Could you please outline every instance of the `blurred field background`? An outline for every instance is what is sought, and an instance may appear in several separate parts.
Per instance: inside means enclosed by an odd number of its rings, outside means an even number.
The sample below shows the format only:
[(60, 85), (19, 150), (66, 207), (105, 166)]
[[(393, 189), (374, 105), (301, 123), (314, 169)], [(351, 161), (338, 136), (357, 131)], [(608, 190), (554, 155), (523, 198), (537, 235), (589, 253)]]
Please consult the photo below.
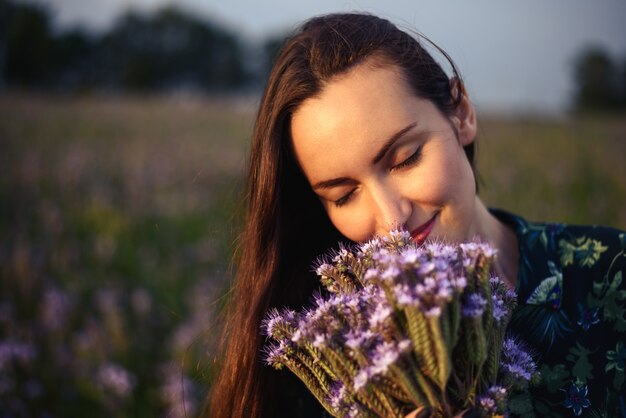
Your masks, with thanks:
[[(12, 416), (193, 417), (199, 410), (213, 374), (212, 361), (219, 325), (218, 312), (232, 275), (228, 260), (235, 246), (241, 212), (240, 195), (244, 163), (256, 105), (255, 99), (215, 99), (175, 95), (67, 96), (14, 93), (0, 97), (0, 301), (0, 400)], [(489, 205), (508, 209), (532, 219), (605, 224), (626, 229), (626, 119), (621, 115), (599, 115), (556, 120), (480, 118), (479, 171), (483, 180), (481, 193)]]
[[(214, 357), (221, 323), (220, 316), (234, 272), (230, 262), (242, 217), (241, 193), (246, 154), (261, 86), (282, 35), (270, 36), (252, 45), (243, 41), (236, 32), (169, 6), (149, 15), (130, 11), (120, 16), (107, 32), (98, 34), (80, 29), (60, 30), (40, 2), (0, 0), (0, 417), (197, 417), (215, 371)], [(597, 48), (584, 51), (575, 63), (576, 90), (571, 108), (552, 117), (496, 116), (484, 112), (479, 117), (478, 167), (481, 195), (488, 205), (509, 210), (530, 219), (586, 224), (595, 223), (626, 229), (626, 63)]]

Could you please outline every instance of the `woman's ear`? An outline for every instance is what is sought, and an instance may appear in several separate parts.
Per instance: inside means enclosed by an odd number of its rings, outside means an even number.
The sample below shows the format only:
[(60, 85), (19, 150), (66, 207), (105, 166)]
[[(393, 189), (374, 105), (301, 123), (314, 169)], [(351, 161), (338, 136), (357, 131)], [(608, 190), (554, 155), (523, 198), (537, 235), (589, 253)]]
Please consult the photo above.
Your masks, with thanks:
[(474, 141), (477, 133), (477, 125), (475, 109), (467, 94), (463, 84), (457, 77), (453, 77), (450, 82), (451, 86), (452, 97), (455, 98), (460, 94), (460, 99), (455, 109), (453, 110), (451, 119), (456, 129), (459, 140), (462, 146), (468, 145)]

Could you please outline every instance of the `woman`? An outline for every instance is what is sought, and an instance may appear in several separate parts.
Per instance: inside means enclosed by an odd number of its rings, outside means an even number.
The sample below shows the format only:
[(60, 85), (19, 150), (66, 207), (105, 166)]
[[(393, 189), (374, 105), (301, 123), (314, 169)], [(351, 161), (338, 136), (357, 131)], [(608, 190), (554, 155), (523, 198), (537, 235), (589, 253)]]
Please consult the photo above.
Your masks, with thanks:
[(311, 261), (341, 240), (362, 241), (395, 228), (406, 228), (418, 243), (428, 238), (462, 241), (478, 236), (499, 250), (496, 272), (518, 291), (520, 304), (510, 327), (536, 351), (544, 379), (529, 398), (516, 398), (512, 406), (516, 413), (564, 416), (594, 413), (618, 413), (624, 401), (624, 360), (626, 352), (620, 342), (626, 339), (625, 290), (619, 278), (625, 266), (624, 235), (607, 228), (575, 228), (558, 225), (529, 224), (519, 217), (486, 208), (476, 193), (473, 165), (476, 130), (475, 112), (453, 63), (449, 60), (453, 73), (450, 79), (419, 42), (387, 21), (368, 14), (327, 15), (310, 20), (283, 46), (268, 81), (255, 126), (247, 183), (247, 217), (241, 240), (237, 278), (232, 294), (229, 320), (225, 327), (225, 348), (221, 371), (214, 384), (210, 409), (212, 417), (324, 416), (322, 409), (295, 378), (262, 365), (259, 354), (264, 341), (258, 329), (268, 307), (302, 307), (318, 284), (310, 272)]

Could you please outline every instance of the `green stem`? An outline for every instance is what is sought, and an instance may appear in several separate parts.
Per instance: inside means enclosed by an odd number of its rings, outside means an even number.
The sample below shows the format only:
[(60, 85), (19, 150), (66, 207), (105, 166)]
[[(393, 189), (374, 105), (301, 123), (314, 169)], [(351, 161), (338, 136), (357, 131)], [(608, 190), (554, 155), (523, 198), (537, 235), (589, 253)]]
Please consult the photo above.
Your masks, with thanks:
[(422, 373), (434, 379), (434, 374), (437, 368), (436, 360), (433, 354), (433, 349), (431, 339), (426, 320), (423, 313), (418, 308), (409, 306), (404, 309), (407, 320), (407, 326), (418, 365)]
[(336, 412), (333, 409), (326, 401), (326, 392), (317, 384), (317, 380), (307, 368), (296, 360), (293, 358), (285, 362), (287, 366), (300, 380), (304, 382), (308, 389), (316, 398), (324, 408), (328, 412), (333, 416), (337, 416)]
[(434, 347), (437, 366), (437, 383), (443, 394), (445, 392), (445, 388), (451, 369), (451, 363), (450, 358), (444, 337), (441, 328), (441, 322), (446, 319), (442, 317), (428, 317), (427, 319)]
[(329, 378), (326, 374), (324, 370), (319, 366), (319, 362), (315, 364), (315, 360), (302, 351), (298, 350), (296, 354), (299, 361), (305, 366), (306, 366), (311, 373), (317, 380), (319, 384), (323, 391), (327, 393), (329, 390)]

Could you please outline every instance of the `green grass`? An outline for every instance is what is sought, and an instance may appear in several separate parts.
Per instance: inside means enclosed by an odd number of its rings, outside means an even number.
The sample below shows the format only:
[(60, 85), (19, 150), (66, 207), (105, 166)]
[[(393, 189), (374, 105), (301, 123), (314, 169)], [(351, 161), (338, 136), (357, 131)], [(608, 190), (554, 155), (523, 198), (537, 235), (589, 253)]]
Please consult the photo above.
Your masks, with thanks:
[(582, 115), (559, 121), (517, 120), (484, 120), (479, 142), (479, 171), (484, 182), (481, 194), (488, 205), (502, 207), (518, 213), (532, 220), (547, 220), (583, 224), (601, 224), (626, 229), (626, 119), (623, 115), (587, 116)]
[[(178, 416), (184, 398), (189, 417), (196, 413), (213, 371), (211, 359), (219, 326), (215, 308), (230, 280), (229, 260), (241, 214), (239, 201), (245, 157), (255, 110), (253, 102), (182, 97), (101, 96), (71, 97), (19, 94), (0, 96), (0, 344), (26, 344), (37, 352), (24, 362), (16, 358), (3, 378), (10, 381), (13, 389), (0, 391), (0, 400), (15, 410), (26, 408), (32, 416), (44, 411), (60, 416), (131, 417)], [(483, 182), (480, 193), (489, 206), (505, 208), (533, 220), (552, 220), (576, 223), (599, 223), (626, 229), (626, 122), (622, 115), (567, 118), (561, 121), (481, 118), (478, 165)], [(102, 377), (103, 367), (112, 363), (127, 371), (132, 388), (125, 392)], [(55, 306), (54, 290), (64, 295)]]

